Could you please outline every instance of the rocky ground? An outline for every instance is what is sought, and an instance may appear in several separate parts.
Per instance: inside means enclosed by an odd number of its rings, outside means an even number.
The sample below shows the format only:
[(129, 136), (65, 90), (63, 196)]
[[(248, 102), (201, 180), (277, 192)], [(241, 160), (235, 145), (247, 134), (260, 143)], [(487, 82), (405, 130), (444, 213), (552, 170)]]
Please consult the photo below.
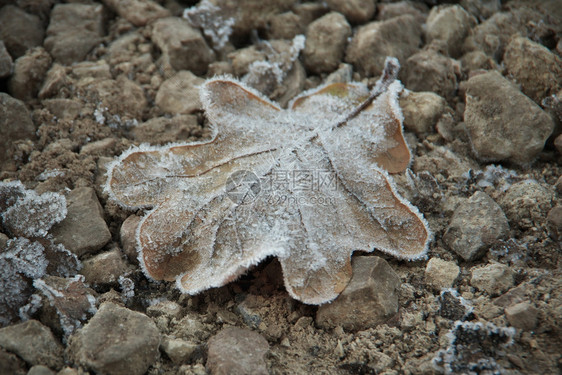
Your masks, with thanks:
[[(0, 373), (5, 374), (313, 374), (516, 374), (559, 373), (562, 368), (562, 286), (559, 242), (562, 237), (561, 175), (562, 65), (562, 8), (557, 0), (534, 1), (462, 0), (458, 2), (418, 1), (331, 0), (314, 2), (292, 0), (232, 1), (127, 0), (123, 1), (0, 0), (0, 215)], [(395, 177), (401, 193), (423, 212), (434, 235), (426, 260), (403, 262), (378, 252), (354, 255), (354, 278), (341, 296), (332, 305), (308, 306), (291, 299), (284, 288), (279, 263), (272, 258), (252, 269), (239, 280), (195, 296), (183, 295), (170, 283), (148, 281), (136, 259), (134, 232), (143, 211), (127, 212), (109, 200), (103, 188), (107, 163), (133, 145), (200, 140), (210, 135), (196, 87), (208, 76), (232, 74), (285, 106), (294, 95), (327, 82), (363, 81), (371, 84), (380, 76), (385, 56), (397, 56), (402, 66), (400, 78), (407, 89), (400, 98), (406, 135), (414, 155), (410, 171)]]

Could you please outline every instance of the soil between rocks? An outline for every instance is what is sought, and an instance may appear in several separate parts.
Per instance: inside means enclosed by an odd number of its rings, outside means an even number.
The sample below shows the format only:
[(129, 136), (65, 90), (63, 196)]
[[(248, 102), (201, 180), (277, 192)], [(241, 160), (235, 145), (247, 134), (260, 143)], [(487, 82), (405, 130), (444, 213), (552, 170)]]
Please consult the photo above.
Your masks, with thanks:
[[(561, 192), (562, 11), (558, 1), (496, 1), (424, 2), (350, 1), (306, 2), (288, 1), (240, 2), (238, 12), (228, 11), (229, 1), (217, 1), (219, 12), (210, 13), (219, 24), (190, 25), (181, 16), (184, 9), (197, 4), (188, 1), (62, 2), (56, 0), (0, 2), (0, 71), (1, 181), (19, 180), (38, 193), (53, 192), (87, 197), (70, 208), (68, 213), (97, 215), (98, 209), (111, 234), (81, 240), (88, 245), (75, 252), (84, 265), (85, 281), (99, 308), (102, 303), (126, 317), (129, 313), (110, 303), (147, 315), (160, 333), (159, 356), (151, 347), (157, 330), (151, 330), (150, 342), (143, 343), (139, 327), (129, 322), (140, 342), (127, 352), (152, 353), (138, 371), (150, 374), (228, 374), (215, 353), (209, 366), (208, 351), (233, 326), (255, 331), (247, 351), (263, 357), (263, 361), (248, 361), (240, 373), (297, 374), (372, 374), (497, 373), (516, 374), (559, 373), (562, 369), (562, 282), (560, 264), (562, 213), (558, 202)], [(147, 281), (121, 227), (131, 214), (109, 201), (102, 189), (106, 164), (134, 144), (195, 141), (209, 136), (210, 131), (198, 102), (197, 85), (216, 74), (232, 74), (253, 83), (273, 99), (286, 104), (290, 97), (325, 82), (353, 80), (374, 83), (388, 54), (399, 56), (402, 67), (400, 78), (409, 91), (401, 97), (406, 137), (414, 155), (410, 173), (394, 176), (400, 190), (427, 218), (434, 237), (426, 260), (405, 263), (379, 252), (400, 278), (398, 315), (386, 323), (359, 331), (346, 331), (341, 327), (319, 328), (315, 308), (292, 300), (284, 290), (279, 263), (272, 258), (261, 263), (236, 282), (193, 296), (183, 295), (170, 283)], [(122, 373), (123, 364), (111, 366), (112, 356), (102, 365), (81, 352), (79, 330), (68, 336), (54, 317), (66, 308), (47, 315), (45, 306), (27, 315), (53, 330), (41, 336), (48, 346), (65, 346), (64, 360), (24, 355), (26, 337), (1, 330), (18, 327), (19, 317), (0, 330), (0, 373), (23, 373), (42, 364), (61, 374)], [(252, 69), (252, 62), (266, 59), (284, 72), (279, 81)], [(301, 56), (293, 59), (288, 52), (297, 34), (307, 37)], [(235, 20), (229, 41), (220, 45), (213, 36), (230, 35), (221, 27), (231, 15)], [(9, 239), (16, 237), (3, 223), (0, 255)], [(64, 221), (52, 230), (64, 244), (65, 225)], [(225, 356), (243, 355), (243, 350), (226, 351)], [(86, 325), (94, 311), (78, 319)], [(130, 335), (117, 336), (115, 348)], [(337, 43), (325, 40), (332, 32)], [(237, 340), (226, 337), (223, 346)], [(20, 32), (17, 25), (33, 28)], [(222, 359), (237, 363), (237, 357)]]

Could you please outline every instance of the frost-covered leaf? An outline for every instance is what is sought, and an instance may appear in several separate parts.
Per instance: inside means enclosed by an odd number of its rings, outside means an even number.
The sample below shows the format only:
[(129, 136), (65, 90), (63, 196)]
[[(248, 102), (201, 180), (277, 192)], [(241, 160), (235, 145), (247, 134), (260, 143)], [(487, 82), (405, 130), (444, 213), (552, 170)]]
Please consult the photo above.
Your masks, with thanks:
[(201, 99), (208, 118), (216, 132), (210, 141), (160, 147), (142, 146), (128, 150), (110, 165), (106, 190), (112, 199), (125, 207), (150, 209), (139, 224), (137, 239), (140, 262), (147, 276), (160, 280), (175, 280), (182, 291), (193, 294), (209, 288), (221, 286), (236, 278), (249, 267), (269, 256), (276, 256), (282, 265), (286, 287), (291, 296), (309, 304), (325, 303), (335, 298), (347, 285), (351, 276), (350, 258), (353, 251), (378, 249), (403, 259), (416, 259), (424, 256), (430, 238), (428, 227), (418, 210), (398, 195), (388, 174), (403, 171), (410, 163), (410, 154), (402, 135), (402, 116), (396, 100), (403, 87), (396, 79), (398, 60), (389, 58), (382, 77), (372, 91), (360, 83), (335, 84), (315, 89), (298, 96), (285, 111), (255, 91), (232, 79), (218, 78), (209, 80), (201, 87)]

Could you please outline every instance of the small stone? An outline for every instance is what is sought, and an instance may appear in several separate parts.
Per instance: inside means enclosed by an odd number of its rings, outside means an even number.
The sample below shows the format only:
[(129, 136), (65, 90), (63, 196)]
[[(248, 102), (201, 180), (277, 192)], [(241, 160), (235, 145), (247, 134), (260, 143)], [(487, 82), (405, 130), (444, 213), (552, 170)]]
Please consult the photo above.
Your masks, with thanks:
[(14, 142), (24, 139), (35, 139), (35, 126), (32, 121), (31, 116), (24, 103), (16, 99), (5, 93), (0, 92), (0, 129), (2, 129), (2, 135), (0, 138), (0, 165), (9, 158), (14, 148)]
[(496, 305), (504, 308), (524, 301), (526, 295), (527, 289), (525, 284), (518, 285), (520, 286), (512, 288), (505, 293), (495, 299), (493, 302)]
[(109, 65), (104, 59), (93, 62), (91, 61), (86, 61), (80, 62), (73, 64), (71, 68), (72, 74), (75, 78), (79, 80), (78, 86), (83, 86), (82, 82), (86, 81), (88, 83), (92, 81), (92, 79), (112, 79), (111, 69)]
[(70, 251), (79, 256), (89, 253), (95, 252), (102, 248), (105, 244), (111, 240), (111, 235), (107, 226), (103, 218), (103, 210), (93, 189), (88, 187), (80, 187), (71, 191), (66, 198), (67, 202), (67, 217), (60, 223), (54, 226), (50, 233), (53, 235), (55, 242), (61, 243)]
[(57, 375), (81, 375), (84, 373), (77, 371), (79, 370), (70, 367), (66, 367), (64, 368), (58, 372), (57, 371)]
[(303, 23), (302, 17), (290, 11), (273, 16), (269, 21), (269, 26), (267, 30), (268, 40), (282, 39), (291, 40), (297, 35), (304, 34), (306, 27)]
[(449, 108), (444, 98), (432, 92), (411, 92), (400, 97), (400, 106), (402, 109), (404, 117), (404, 127), (408, 130), (412, 131), (419, 135), (422, 135), (434, 132), (436, 124)]
[(473, 17), (459, 5), (443, 5), (432, 8), (426, 21), (425, 36), (427, 44), (434, 40), (442, 40), (446, 45), (449, 56), (454, 57), (460, 56), (462, 49), (462, 44), (464, 40), (476, 23), (476, 19)]
[(399, 277), (383, 258), (369, 256), (353, 256), (352, 261), (353, 275), (348, 285), (333, 302), (319, 306), (316, 316), (316, 324), (323, 328), (332, 328), (341, 325), (344, 329), (356, 331), (367, 329), (389, 321), (396, 316), (399, 307), (398, 300), (400, 281)]
[(311, 23), (307, 29), (305, 47), (303, 51), (304, 63), (307, 70), (317, 74), (334, 71), (340, 63), (343, 57), (348, 38), (351, 36), (351, 28), (345, 18), (340, 13), (332, 12)]
[(51, 368), (61, 368), (63, 364), (63, 348), (49, 329), (36, 320), (30, 320), (23, 323), (0, 328), (0, 347), (16, 354), (26, 362), (30, 366), (43, 364)]
[(41, 47), (37, 47), (29, 50), (15, 61), (13, 74), (8, 83), (9, 90), (14, 97), (21, 100), (29, 100), (34, 97), (36, 97), (45, 75), (49, 69), (52, 61), (50, 55)]
[(0, 42), (0, 79), (3, 78), (7, 77), (11, 75), (13, 70), (13, 60), (6, 48), (4, 43), (1, 39)]
[(463, 71), (466, 75), (470, 77), (473, 71), (486, 70), (498, 70), (499, 68), (495, 60), (478, 49), (477, 51), (471, 51), (463, 55), (460, 60)]
[(190, 26), (186, 20), (175, 17), (169, 17), (156, 20), (152, 25), (152, 40), (162, 52), (166, 61), (174, 69), (178, 71), (183, 70), (189, 70), (195, 74), (202, 75), (207, 71), (207, 66), (215, 60), (215, 54), (209, 47), (200, 31)]
[(173, 301), (163, 301), (152, 305), (147, 308), (146, 312), (148, 316), (153, 317), (166, 316), (170, 318), (179, 319), (181, 315), (182, 311), (182, 307), (177, 303)]
[(174, 114), (189, 114), (201, 110), (201, 103), (199, 97), (199, 86), (205, 81), (192, 73), (188, 71), (181, 71), (176, 74), (162, 83), (155, 98), (156, 103), (164, 112)]
[(438, 290), (447, 288), (451, 288), (453, 284), (460, 274), (460, 268), (455, 262), (442, 260), (442, 259), (433, 257), (428, 262), (425, 271), (425, 283)]
[(472, 147), (478, 158), (485, 161), (509, 161), (519, 164), (527, 164), (533, 161), (542, 150), (547, 139), (551, 135), (554, 128), (553, 119), (529, 98), (523, 94), (511, 83), (497, 72), (493, 71), (472, 77), (466, 83), (466, 103), (464, 118)]
[(376, 20), (386, 20), (400, 16), (405, 15), (411, 15), (415, 17), (420, 24), (424, 24), (427, 17), (427, 6), (422, 3), (410, 1), (399, 1), (391, 3), (382, 2), (377, 4)]
[(108, 137), (94, 142), (90, 142), (84, 145), (80, 150), (80, 155), (92, 155), (96, 156), (107, 155), (115, 146), (118, 141), (114, 138)]
[(457, 293), (449, 291), (445, 291), (438, 297), (439, 307), (439, 315), (444, 318), (455, 321), (460, 321), (466, 318), (470, 314), (472, 310), (468, 307), (461, 297), (459, 297)]
[(55, 62), (47, 72), (42, 85), (41, 89), (39, 90), (38, 97), (41, 99), (49, 98), (57, 96), (64, 88), (70, 86), (70, 79), (67, 74), (67, 68), (64, 66)]
[(0, 39), (4, 42), (5, 46), (14, 60), (25, 54), (28, 49), (42, 45), (45, 31), (41, 20), (35, 15), (29, 14), (17, 7), (12, 5), (6, 5), (0, 9)]
[(200, 349), (200, 345), (186, 341), (181, 339), (177, 339), (166, 337), (162, 340), (161, 347), (162, 351), (171, 359), (173, 363), (178, 364), (183, 364), (191, 362), (198, 353)]
[(375, 7), (376, 1), (370, 0), (326, 0), (329, 8), (344, 15), (352, 24), (362, 24), (371, 20), (375, 12)]
[(545, 219), (552, 206), (552, 202), (554, 198), (554, 192), (538, 183), (536, 180), (525, 180), (510, 186), (500, 201), (502, 207), (511, 224), (522, 229), (528, 229), (536, 225), (544, 225)]
[(132, 271), (131, 266), (123, 259), (121, 251), (117, 248), (112, 250), (98, 254), (84, 261), (81, 272), (84, 276), (87, 283), (95, 285), (107, 285), (117, 283), (119, 277), (127, 274)]
[(228, 327), (223, 329), (217, 334), (208, 340), (208, 355), (206, 366), (211, 375), (246, 374), (267, 375), (268, 371), (266, 363), (264, 358), (269, 349), (268, 343), (264, 337), (257, 333), (248, 329), (233, 327)]
[(99, 80), (92, 83), (87, 86), (88, 92), (98, 97), (101, 102), (99, 107), (105, 109), (111, 114), (115, 115), (119, 118), (114, 125), (118, 126), (123, 124), (123, 121), (140, 119), (147, 106), (147, 101), (142, 87), (137, 83), (120, 74), (116, 80), (111, 79)]
[(14, 354), (5, 351), (0, 348), (0, 373), (4, 374), (15, 375), (26, 375), (27, 371), (26, 372), (26, 367), (24, 362)]
[(538, 104), (546, 97), (557, 93), (560, 89), (562, 85), (562, 59), (547, 48), (524, 37), (516, 36), (510, 41), (505, 50), (503, 61), (508, 75), (514, 79), (521, 87), (523, 93), (531, 98)]
[(137, 26), (144, 26), (148, 23), (156, 19), (171, 16), (171, 12), (154, 1), (148, 0), (105, 0), (101, 1), (120, 16), (126, 19), (134, 25)]
[(70, 4), (57, 4), (51, 12), (49, 25), (47, 29), (47, 37), (44, 44), (45, 47), (57, 62), (67, 65), (84, 60), (87, 54), (96, 46), (101, 43), (104, 34), (103, 15), (103, 6), (99, 4), (95, 5), (72, 3)]
[(379, 76), (382, 71), (386, 57), (391, 56), (398, 58), (401, 63), (405, 63), (407, 58), (418, 50), (418, 48), (421, 43), (421, 24), (417, 22), (415, 17), (410, 15), (405, 15), (384, 21), (372, 22), (364, 26), (360, 27), (351, 41), (346, 51), (346, 62), (353, 64), (356, 70), (364, 76)]
[(27, 373), (27, 375), (55, 375), (55, 372), (43, 365), (36, 365), (32, 367), (31, 367)]
[(334, 83), (346, 83), (352, 81), (353, 73), (353, 67), (349, 64), (341, 63), (337, 70), (328, 75), (324, 81), (324, 84), (328, 85)]
[(506, 238), (509, 233), (509, 224), (505, 214), (497, 203), (485, 193), (479, 191), (466, 201), (460, 204), (455, 211), (443, 237), (443, 240), (449, 248), (462, 258), (467, 261), (478, 259), (493, 244), (499, 239)]
[(550, 210), (547, 216), (546, 225), (550, 235), (553, 239), (558, 240), (562, 239), (562, 206), (558, 205)]
[(500, 11), (502, 5), (500, 0), (461, 0), (460, 5), (476, 18), (480, 20), (484, 20), (489, 18), (495, 13)]
[(504, 292), (513, 286), (514, 282), (514, 272), (509, 266), (499, 263), (494, 262), (484, 266), (473, 269), (470, 284), (475, 287), (487, 293), (492, 296), (496, 296)]
[(533, 330), (536, 326), (538, 318), (538, 309), (528, 302), (521, 302), (510, 306), (505, 309), (505, 314), (507, 319), (512, 326), (520, 329), (529, 331)]
[(126, 308), (108, 302), (102, 304), (92, 319), (77, 333), (70, 338), (67, 351), (68, 355), (75, 363), (90, 369), (97, 373), (102, 373), (110, 375), (143, 375), (158, 358), (159, 352), (160, 334), (152, 320), (142, 313), (132, 311)]
[(405, 71), (405, 86), (409, 89), (415, 91), (431, 91), (449, 100), (455, 96), (457, 88), (457, 81), (456, 74), (459, 70), (458, 62), (431, 49), (423, 50), (409, 57), (406, 62)]

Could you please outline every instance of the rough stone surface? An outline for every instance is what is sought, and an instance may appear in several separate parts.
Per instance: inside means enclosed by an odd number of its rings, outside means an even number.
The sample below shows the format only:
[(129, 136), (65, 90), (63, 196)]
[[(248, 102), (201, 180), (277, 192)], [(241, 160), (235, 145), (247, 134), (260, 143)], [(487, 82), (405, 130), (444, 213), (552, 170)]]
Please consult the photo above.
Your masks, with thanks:
[(462, 52), (462, 44), (464, 40), (469, 33), (472, 27), (476, 24), (476, 20), (462, 7), (458, 5), (443, 5), (432, 8), (426, 21), (426, 27), (424, 31), (426, 41), (429, 43), (434, 40), (439, 40), (444, 42), (447, 47), (448, 55), (457, 58)]
[(459, 70), (458, 63), (454, 60), (432, 49), (427, 49), (414, 54), (407, 59), (405, 69), (405, 76), (404, 83), (407, 88), (414, 91), (431, 91), (449, 100), (453, 98), (458, 85), (456, 75)]
[(366, 76), (377, 76), (381, 74), (386, 56), (395, 56), (403, 65), (409, 56), (416, 52), (421, 42), (421, 24), (417, 22), (414, 16), (409, 15), (405, 15), (384, 21), (373, 22), (360, 27), (350, 43), (346, 51), (346, 62), (353, 64), (357, 71)]
[(32, 15), (13, 5), (7, 5), (0, 8), (0, 40), (2, 40), (13, 59), (16, 59), (23, 55), (30, 48), (42, 45), (45, 31), (41, 21), (36, 15)]
[(56, 61), (66, 65), (70, 65), (74, 62), (82, 61), (91, 50), (101, 42), (104, 34), (103, 19), (103, 6), (99, 4), (95, 5), (71, 3), (73, 4), (57, 4), (53, 9), (51, 13), (50, 20), (44, 45)]
[(49, 69), (51, 65), (52, 60), (49, 54), (41, 47), (28, 50), (26, 54), (20, 57), (15, 61), (13, 74), (9, 81), (8, 86), (11, 93), (15, 98), (22, 100), (28, 100), (36, 96), (43, 81), (44, 76)]
[(268, 40), (283, 39), (291, 40), (297, 35), (306, 33), (306, 25), (303, 24), (303, 18), (291, 11), (273, 16), (269, 21), (269, 26), (267, 30)]
[(547, 48), (524, 37), (516, 36), (509, 43), (506, 48), (503, 59), (507, 73), (510, 76), (520, 85), (523, 92), (538, 104), (546, 97), (557, 93), (560, 89), (562, 85), (562, 59)]
[(26, 367), (24, 362), (14, 354), (7, 352), (0, 348), (0, 373), (10, 375), (26, 375), (27, 372), (25, 368)]
[(547, 216), (547, 223), (546, 221), (547, 228), (551, 237), (556, 240), (562, 240), (562, 206), (558, 205), (550, 210)]
[(504, 292), (513, 286), (514, 282), (514, 272), (509, 266), (499, 263), (494, 262), (482, 267), (473, 268), (472, 276), (470, 281), (471, 285), (487, 293), (492, 296), (496, 296)]
[(173, 17), (157, 19), (152, 25), (152, 40), (163, 53), (165, 61), (174, 69), (178, 71), (183, 70), (188, 70), (198, 75), (203, 74), (207, 71), (207, 65), (212, 62), (215, 58), (214, 52), (210, 49), (200, 31), (190, 26), (186, 20)]
[(536, 225), (541, 225), (545, 220), (547, 214), (551, 208), (554, 196), (552, 191), (543, 186), (534, 180), (525, 180), (511, 185), (499, 203), (500, 203), (511, 225), (519, 228), (528, 229)]
[(170, 11), (153, 1), (149, 0), (103, 0), (103, 3), (122, 17), (126, 19), (134, 25), (137, 26), (144, 26), (151, 21), (160, 18), (167, 17), (171, 15)]
[(174, 114), (187, 114), (192, 113), (201, 109), (201, 103), (199, 97), (199, 86), (205, 81), (192, 73), (188, 71), (181, 71), (176, 74), (162, 83), (155, 98), (156, 103), (164, 112)]
[(141, 118), (143, 111), (147, 105), (147, 101), (142, 87), (137, 83), (120, 74), (116, 79), (108, 79), (98, 80), (87, 86), (87, 91), (93, 95), (96, 95), (100, 102), (100, 108), (107, 111), (111, 115), (118, 115), (120, 121), (114, 121), (111, 116), (106, 121), (110, 126), (113, 125), (117, 127), (121, 126), (124, 121), (133, 119), (136, 120)]
[(305, 49), (303, 50), (304, 64), (307, 70), (316, 73), (332, 72), (338, 67), (343, 57), (347, 41), (351, 34), (351, 27), (340, 13), (332, 12), (314, 21), (309, 26), (306, 35)]
[(0, 93), (0, 129), (2, 129), (2, 137), (0, 137), (0, 164), (8, 158), (13, 147), (13, 143), (18, 140), (34, 138), (35, 134), (35, 126), (32, 121), (31, 116), (24, 103), (4, 93)]
[(375, 10), (375, 5), (376, 1), (372, 0), (326, 0), (329, 8), (344, 15), (350, 22), (355, 24), (364, 23), (368, 21), (373, 17)]
[(44, 365), (37, 365), (32, 367), (31, 367), (28, 372), (27, 375), (53, 375), (56, 373)]
[(171, 359), (173, 363), (177, 364), (181, 364), (188, 363), (197, 355), (200, 349), (200, 345), (193, 343), (180, 339), (166, 337), (162, 340), (161, 347), (162, 351)]
[(523, 94), (511, 83), (497, 72), (493, 71), (472, 77), (466, 83), (466, 103), (464, 118), (472, 147), (479, 159), (486, 161), (509, 161), (519, 164), (527, 164), (533, 161), (544, 146), (545, 141), (552, 133), (554, 126), (552, 119), (537, 105), (533, 101)]
[(483, 51), (478, 50), (465, 53), (460, 60), (463, 72), (469, 77), (473, 75), (472, 73), (473, 71), (488, 70), (499, 70), (498, 66), (494, 59), (487, 55)]
[(268, 342), (258, 333), (247, 329), (235, 327), (227, 327), (208, 340), (208, 355), (206, 366), (211, 375), (222, 375), (233, 374), (248, 375), (252, 374), (266, 375), (268, 372), (264, 357), (269, 349)]
[(538, 312), (537, 308), (528, 302), (521, 302), (510, 306), (505, 309), (505, 314), (507, 319), (511, 325), (517, 328), (528, 331), (532, 330), (536, 327), (538, 318)]
[(455, 321), (461, 321), (467, 317), (471, 311), (471, 309), (462, 298), (458, 294), (453, 291), (449, 290), (445, 290), (440, 294), (438, 298), (439, 308), (439, 314), (441, 317)]
[(3, 78), (7, 77), (11, 75), (13, 70), (13, 60), (6, 48), (4, 43), (1, 39), (0, 42), (0, 79)]
[(325, 328), (340, 326), (347, 330), (364, 330), (389, 321), (396, 316), (398, 309), (398, 292), (401, 282), (399, 277), (384, 259), (378, 257), (364, 256), (353, 256), (352, 261), (353, 274), (349, 283), (342, 293), (332, 302), (319, 307), (316, 316), (316, 322), (320, 327)]
[(84, 275), (86, 283), (94, 285), (101, 285), (116, 284), (120, 276), (125, 275), (132, 271), (131, 267), (123, 258), (121, 251), (117, 248), (112, 250), (98, 254), (84, 261), (81, 273)]
[(141, 375), (145, 373), (151, 364), (157, 360), (159, 354), (158, 349), (160, 341), (160, 334), (152, 320), (145, 315), (108, 302), (101, 305), (98, 311), (85, 327), (70, 338), (68, 349), (68, 355), (75, 363), (92, 370), (97, 373), (102, 373), (110, 375)]
[(442, 260), (442, 259), (433, 257), (427, 263), (425, 271), (425, 283), (437, 290), (439, 290), (452, 287), (454, 282), (458, 277), (460, 273), (460, 268), (455, 262)]
[(85, 187), (81, 187), (73, 190), (66, 196), (68, 213), (66, 218), (60, 223), (55, 226), (51, 231), (55, 241), (61, 243), (69, 250), (79, 256), (99, 250), (111, 239), (111, 235), (107, 226), (103, 218), (103, 211), (93, 188)]
[(404, 127), (409, 130), (421, 135), (429, 133), (435, 132), (435, 126), (441, 117), (449, 108), (444, 98), (432, 92), (411, 92), (400, 97), (400, 107), (402, 108), (404, 119)]
[(63, 348), (49, 329), (36, 320), (30, 320), (25, 322), (0, 329), (0, 347), (8, 351), (16, 354), (26, 362), (29, 366), (38, 365), (45, 365), (51, 368), (61, 368), (63, 364)]
[(494, 243), (499, 239), (504, 238), (509, 234), (509, 224), (505, 214), (497, 203), (485, 193), (481, 192), (476, 192), (473, 196), (466, 201), (460, 204), (454, 213), (443, 237), (443, 241), (447, 244), (447, 246), (463, 259), (468, 261), (477, 259)]

